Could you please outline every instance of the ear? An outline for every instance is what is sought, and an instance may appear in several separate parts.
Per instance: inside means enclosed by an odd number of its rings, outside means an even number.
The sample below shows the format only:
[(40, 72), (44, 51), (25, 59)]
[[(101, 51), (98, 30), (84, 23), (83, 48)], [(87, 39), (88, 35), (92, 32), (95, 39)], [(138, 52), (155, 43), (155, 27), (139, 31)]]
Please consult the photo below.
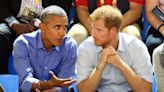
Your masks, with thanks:
[(118, 31), (118, 27), (117, 29), (114, 25), (114, 27), (112, 27), (110, 32), (114, 33), (118, 33), (119, 29)]
[(39, 27), (43, 32), (45, 29), (45, 24), (41, 23), (40, 22)]

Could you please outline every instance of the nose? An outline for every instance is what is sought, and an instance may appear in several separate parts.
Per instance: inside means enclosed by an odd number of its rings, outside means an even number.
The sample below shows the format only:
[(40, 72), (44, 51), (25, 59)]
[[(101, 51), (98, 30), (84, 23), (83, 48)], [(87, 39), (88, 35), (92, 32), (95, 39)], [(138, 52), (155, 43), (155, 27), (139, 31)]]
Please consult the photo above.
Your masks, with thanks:
[(95, 30), (93, 28), (91, 34), (92, 36), (96, 36), (97, 34)]

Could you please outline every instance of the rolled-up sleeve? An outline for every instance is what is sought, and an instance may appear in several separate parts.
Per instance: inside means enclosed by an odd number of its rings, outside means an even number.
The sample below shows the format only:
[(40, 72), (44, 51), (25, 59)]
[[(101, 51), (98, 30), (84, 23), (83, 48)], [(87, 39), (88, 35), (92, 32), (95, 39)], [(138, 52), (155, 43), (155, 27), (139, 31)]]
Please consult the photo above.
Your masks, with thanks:
[(21, 39), (21, 40), (19, 39), (23, 37), (24, 36), (20, 36), (14, 43), (13, 49), (14, 65), (15, 68), (19, 78), (20, 87), (23, 92), (30, 92), (31, 90), (32, 85), (34, 82), (38, 82), (39, 80), (34, 78), (33, 75), (33, 70), (31, 66), (29, 57), (28, 44), (27, 46), (28, 42), (27, 43), (25, 39)]
[[(152, 65), (150, 61), (150, 56), (148, 52), (147, 48), (144, 43), (140, 42), (142, 41), (137, 41), (137, 42), (135, 46), (134, 48), (134, 45), (131, 45), (129, 52), (133, 52), (134, 53), (129, 56), (131, 56), (132, 64), (132, 69), (140, 76), (144, 79), (149, 82), (152, 82), (153, 74), (153, 70)], [(133, 43), (135, 44), (135, 42)]]

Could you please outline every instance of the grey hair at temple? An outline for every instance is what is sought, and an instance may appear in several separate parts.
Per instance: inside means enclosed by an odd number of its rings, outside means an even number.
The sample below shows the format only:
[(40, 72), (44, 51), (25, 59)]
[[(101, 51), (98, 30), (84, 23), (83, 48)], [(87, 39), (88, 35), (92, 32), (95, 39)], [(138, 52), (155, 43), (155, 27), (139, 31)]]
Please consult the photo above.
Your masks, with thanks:
[(60, 16), (67, 17), (67, 19), (68, 19), (67, 15), (63, 8), (60, 7), (55, 5), (50, 5), (52, 6), (49, 6), (44, 9), (43, 10), (40, 17), (41, 22), (44, 22), (52, 16), (57, 15), (55, 16)]

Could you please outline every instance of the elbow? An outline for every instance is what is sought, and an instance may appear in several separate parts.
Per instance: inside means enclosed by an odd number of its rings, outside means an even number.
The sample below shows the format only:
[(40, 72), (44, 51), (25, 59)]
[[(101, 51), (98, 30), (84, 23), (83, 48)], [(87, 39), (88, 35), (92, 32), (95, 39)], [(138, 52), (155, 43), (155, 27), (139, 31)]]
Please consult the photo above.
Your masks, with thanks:
[(151, 88), (149, 89), (145, 89), (147, 88), (136, 91), (134, 92), (152, 92)]
[(77, 88), (78, 92), (88, 92), (90, 91), (85, 89), (87, 88), (85, 88), (81, 85), (77, 85)]
[(137, 90), (133, 92), (152, 92), (152, 85), (146, 85), (148, 86), (143, 86), (139, 88), (135, 89)]

